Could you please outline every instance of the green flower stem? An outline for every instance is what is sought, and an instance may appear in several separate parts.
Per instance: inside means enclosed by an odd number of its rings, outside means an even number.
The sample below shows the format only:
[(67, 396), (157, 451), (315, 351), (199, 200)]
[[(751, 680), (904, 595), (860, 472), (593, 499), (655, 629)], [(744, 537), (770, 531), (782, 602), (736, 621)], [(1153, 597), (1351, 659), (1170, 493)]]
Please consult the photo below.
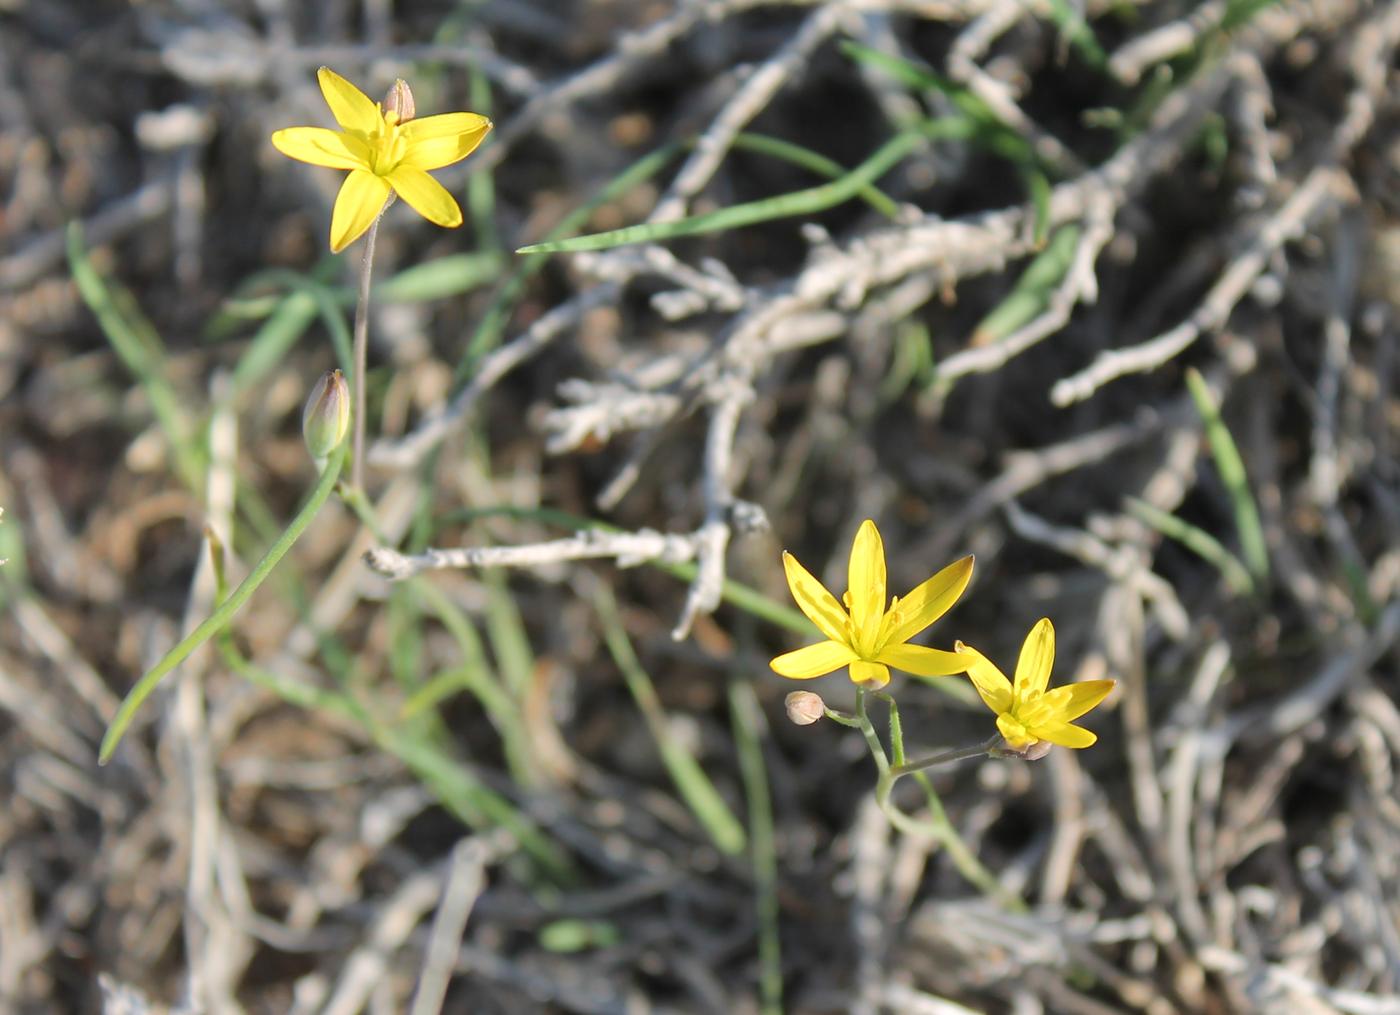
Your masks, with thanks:
[(870, 749), (878, 770), (880, 782), (883, 783), (889, 779), (889, 761), (883, 746), (868, 716), (866, 702), (866, 692), (864, 688), (857, 686), (856, 719)]
[(858, 729), (862, 728), (859, 720), (856, 716), (837, 710), (828, 707), (823, 710), (826, 717), (842, 725)]
[(994, 736), (985, 742), (960, 748), (946, 750), (929, 756), (893, 766), (892, 773), (896, 778), (934, 766), (987, 755), (1001, 742), (1001, 736)]
[[(1020, 899), (1003, 888), (995, 877), (977, 858), (960, 837), (948, 817), (936, 792), (917, 762), (911, 765), (903, 763), (902, 726), (894, 700), (888, 694), (873, 692), (890, 706), (891, 747), (896, 763), (892, 766), (868, 714), (865, 700), (867, 691), (857, 688), (857, 718), (877, 766), (878, 776), (875, 792), (878, 806), (895, 827), (906, 834), (933, 839), (943, 847), (957, 869), (968, 882), (1009, 910), (1024, 911), (1026, 907)], [(931, 814), (927, 821), (918, 821), (899, 809), (890, 798), (895, 784), (904, 774), (912, 774), (924, 789)]]
[(267, 577), (305, 530), (333, 491), (346, 457), (346, 447), (343, 441), (331, 454), (315, 488), (300, 511), (246, 578), (210, 616), (169, 652), (137, 682), (122, 702), (101, 743), (98, 762), (104, 765), (110, 758), (140, 707), (162, 680), (204, 642), (224, 628)]
[(387, 201), (365, 234), (365, 244), (360, 268), (356, 309), (353, 331), (353, 453), (350, 485), (357, 489), (362, 488), (365, 433), (367, 352), (368, 348), (368, 317), (371, 292), (373, 262), (377, 233), (383, 214), (391, 202)]

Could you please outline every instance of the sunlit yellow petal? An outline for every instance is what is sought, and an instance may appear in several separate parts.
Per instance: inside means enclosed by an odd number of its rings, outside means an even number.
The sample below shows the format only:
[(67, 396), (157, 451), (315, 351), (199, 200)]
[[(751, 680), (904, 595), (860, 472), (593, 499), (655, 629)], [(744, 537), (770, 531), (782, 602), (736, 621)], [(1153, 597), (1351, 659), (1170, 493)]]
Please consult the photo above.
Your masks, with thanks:
[(974, 557), (968, 556), (949, 565), (902, 597), (886, 620), (886, 629), (882, 635), (883, 644), (890, 645), (906, 641), (934, 622), (954, 604), (965, 589), (972, 574)]
[(882, 539), (874, 522), (867, 519), (861, 525), (853, 543), (848, 566), (848, 593), (851, 619), (857, 650), (873, 655), (877, 648), (886, 599), (886, 569)]
[(1039, 739), (1068, 748), (1084, 748), (1092, 745), (1097, 741), (1097, 737), (1093, 732), (1066, 722), (1035, 727), (1031, 732)]
[(436, 115), (410, 121), (402, 126), (400, 133), (409, 142), (402, 163), (424, 170), (438, 169), (463, 159), (477, 147), (492, 128), (492, 121), (475, 113), (461, 112)]
[(348, 175), (339, 192), (333, 210), (331, 230), (331, 251), (338, 253), (365, 232), (380, 213), (389, 194), (389, 184), (385, 179), (365, 170), (355, 170)]
[(977, 650), (959, 641), (955, 646), (957, 654), (965, 660), (967, 674), (972, 680), (979, 694), (990, 709), (999, 714), (1008, 712), (1012, 703), (1012, 685), (1001, 671)]
[(1109, 679), (1085, 681), (1057, 688), (1047, 694), (1046, 698), (1051, 705), (1056, 718), (1060, 720), (1071, 721), (1085, 714), (1102, 702), (1115, 685), (1116, 681)]
[(1048, 618), (1042, 618), (1032, 629), (1023, 643), (1015, 672), (1014, 687), (1017, 698), (1021, 699), (1033, 693), (1043, 692), (1047, 686), (1053, 665), (1055, 645), (1053, 626)]
[(368, 168), (369, 158), (368, 147), (358, 138), (341, 132), (315, 127), (291, 127), (274, 132), (271, 138), (272, 144), (283, 154), (291, 158), (315, 165), (338, 169)]
[(324, 65), (318, 71), (318, 80), (323, 95), (333, 115), (343, 129), (372, 134), (383, 126), (383, 119), (378, 105), (355, 86)]
[(397, 194), (401, 197), (422, 216), (437, 225), (447, 228), (454, 228), (462, 224), (462, 213), (456, 201), (444, 187), (424, 171), (400, 164), (386, 177)]
[(857, 660), (850, 663), (849, 668), (851, 679), (858, 684), (871, 689), (878, 689), (883, 687), (890, 681), (890, 674), (887, 666), (862, 660)]
[(846, 613), (832, 594), (796, 560), (792, 554), (784, 551), (783, 558), (786, 578), (791, 592), (798, 606), (827, 638), (837, 642), (846, 643), (849, 637), (847, 631), (848, 622)]
[(827, 674), (854, 661), (857, 657), (847, 645), (827, 641), (780, 655), (770, 662), (770, 667), (781, 676), (793, 679), (810, 679)]
[(966, 656), (917, 645), (899, 644), (887, 646), (877, 657), (877, 661), (918, 676), (933, 677), (963, 673), (969, 664)]

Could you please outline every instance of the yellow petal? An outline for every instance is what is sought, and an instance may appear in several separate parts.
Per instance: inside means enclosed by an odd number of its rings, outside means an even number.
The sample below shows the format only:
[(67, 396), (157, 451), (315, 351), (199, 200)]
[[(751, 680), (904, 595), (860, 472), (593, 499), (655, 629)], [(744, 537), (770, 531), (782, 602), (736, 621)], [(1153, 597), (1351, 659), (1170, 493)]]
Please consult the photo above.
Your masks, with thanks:
[(1083, 748), (1093, 745), (1097, 740), (1097, 736), (1089, 730), (1065, 722), (1038, 726), (1031, 730), (1035, 737), (1068, 748)]
[(489, 119), (474, 113), (461, 112), (436, 115), (410, 121), (402, 126), (399, 133), (409, 142), (402, 163), (424, 170), (438, 169), (463, 159), (479, 145), (493, 126)]
[(272, 144), (284, 155), (306, 163), (337, 169), (353, 170), (359, 168), (368, 168), (369, 158), (368, 147), (358, 138), (344, 133), (323, 128), (309, 127), (293, 127), (276, 131), (271, 138)]
[(444, 187), (424, 171), (404, 165), (399, 165), (386, 177), (397, 193), (422, 216), (437, 225), (447, 228), (455, 228), (462, 224), (462, 213), (456, 201)]
[(318, 81), (324, 98), (340, 126), (346, 130), (370, 134), (383, 128), (383, 119), (378, 105), (355, 86), (324, 65), (318, 71)]
[(1042, 618), (1033, 628), (1023, 643), (1015, 673), (1014, 688), (1019, 700), (1031, 694), (1045, 692), (1053, 665), (1055, 645), (1053, 626), (1048, 618)]
[(851, 679), (858, 684), (873, 689), (883, 688), (890, 680), (890, 675), (888, 667), (882, 664), (859, 660), (849, 663), (849, 668)]
[(968, 660), (964, 655), (916, 645), (900, 644), (887, 647), (877, 656), (877, 661), (918, 676), (933, 677), (963, 673), (967, 668)]
[(1046, 695), (1046, 701), (1051, 707), (1056, 718), (1060, 720), (1071, 721), (1085, 714), (1102, 702), (1115, 685), (1116, 681), (1110, 679), (1085, 681), (1058, 688)]
[(856, 660), (855, 653), (846, 645), (828, 641), (779, 655), (770, 662), (770, 667), (779, 675), (792, 679), (809, 679), (825, 675)]
[(827, 638), (840, 643), (848, 643), (848, 622), (847, 615), (833, 595), (790, 554), (784, 550), (783, 557), (786, 578), (791, 592), (799, 608)]
[(1012, 702), (1012, 685), (1001, 671), (977, 650), (959, 641), (955, 646), (958, 655), (965, 658), (966, 672), (973, 682), (979, 694), (990, 709), (1000, 715), (1009, 712)]
[(861, 524), (853, 543), (848, 566), (848, 598), (853, 633), (858, 650), (874, 653), (877, 648), (886, 599), (886, 571), (882, 539), (873, 521), (868, 519)]
[(900, 599), (886, 621), (889, 627), (882, 635), (883, 644), (890, 645), (904, 642), (930, 625), (948, 610), (959, 598), (969, 582), (973, 569), (974, 557), (968, 556), (949, 565), (916, 587), (906, 596)]
[(365, 170), (355, 170), (349, 174), (339, 192), (333, 210), (331, 230), (331, 251), (337, 254), (365, 232), (380, 213), (389, 194), (389, 184), (385, 179)]

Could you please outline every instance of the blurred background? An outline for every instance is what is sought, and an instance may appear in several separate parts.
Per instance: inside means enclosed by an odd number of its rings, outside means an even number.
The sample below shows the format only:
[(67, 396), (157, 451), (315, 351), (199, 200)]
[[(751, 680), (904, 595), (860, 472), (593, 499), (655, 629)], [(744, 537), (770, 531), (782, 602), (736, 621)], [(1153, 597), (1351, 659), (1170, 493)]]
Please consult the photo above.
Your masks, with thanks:
[[(1400, 268), (1400, 3), (1234, 0), (705, 0), (0, 0), (0, 764), (0, 1011), (37, 1012), (415, 1012), (1400, 1013), (1400, 670), (1397, 272)], [(905, 779), (892, 802), (925, 826), (936, 803), (996, 886), (972, 884), (940, 838), (894, 830), (874, 797), (876, 769), (861, 733), (830, 721), (792, 726), (782, 698), (800, 685), (849, 710), (855, 691), (844, 674), (798, 685), (769, 671), (771, 656), (813, 641), (782, 580), (784, 548), (840, 595), (852, 536), (864, 517), (879, 523), (899, 594), (962, 555), (978, 556), (971, 588), (922, 642), (969, 641), (1011, 672), (1023, 636), (1044, 615), (1059, 634), (1055, 684), (1112, 676), (1120, 686), (1085, 722), (1100, 742), (1033, 761), (981, 757), (930, 770), (935, 803)], [(138, 679), (262, 556), (315, 484), (299, 412), (317, 376), (346, 361), (361, 246), (329, 255), (329, 214), (342, 174), (286, 160), (267, 139), (285, 125), (335, 126), (315, 83), (326, 64), (376, 98), (403, 76), (421, 114), (472, 109), (497, 125), (472, 157), (436, 174), (464, 207), (464, 227), (444, 231), (393, 205), (378, 235), (368, 377), (371, 451), (361, 512), (335, 497), (231, 625), (162, 684), (105, 768), (96, 749), (121, 699)], [(894, 679), (910, 754), (979, 743), (995, 725), (964, 679)], [(526, 565), (430, 569), (391, 582), (363, 561), (367, 549), (525, 548)], [(517, 247), (646, 223), (628, 245), (518, 256)]]

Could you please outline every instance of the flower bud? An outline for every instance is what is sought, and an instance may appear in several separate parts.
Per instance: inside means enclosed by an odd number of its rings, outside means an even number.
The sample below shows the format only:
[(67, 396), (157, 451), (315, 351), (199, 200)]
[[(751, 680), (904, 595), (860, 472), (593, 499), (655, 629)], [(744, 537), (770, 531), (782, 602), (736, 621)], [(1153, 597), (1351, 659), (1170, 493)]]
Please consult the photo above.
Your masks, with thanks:
[(339, 446), (348, 431), (350, 419), (350, 394), (343, 373), (337, 369), (324, 374), (313, 389), (305, 405), (303, 416), (303, 433), (307, 448), (314, 459), (324, 459)]
[(1036, 740), (1024, 746), (1015, 747), (1003, 740), (999, 746), (987, 752), (990, 756), (1005, 758), (1017, 758), (1027, 761), (1038, 761), (1047, 756), (1054, 745), (1050, 741), (1042, 740)]
[(397, 78), (386, 94), (382, 107), (386, 116), (393, 114), (396, 123), (404, 123), (414, 118), (416, 110), (413, 95), (406, 81)]
[(816, 693), (803, 690), (789, 693), (785, 698), (785, 705), (787, 716), (792, 723), (801, 726), (814, 724), (825, 715), (825, 705), (823, 699)]

